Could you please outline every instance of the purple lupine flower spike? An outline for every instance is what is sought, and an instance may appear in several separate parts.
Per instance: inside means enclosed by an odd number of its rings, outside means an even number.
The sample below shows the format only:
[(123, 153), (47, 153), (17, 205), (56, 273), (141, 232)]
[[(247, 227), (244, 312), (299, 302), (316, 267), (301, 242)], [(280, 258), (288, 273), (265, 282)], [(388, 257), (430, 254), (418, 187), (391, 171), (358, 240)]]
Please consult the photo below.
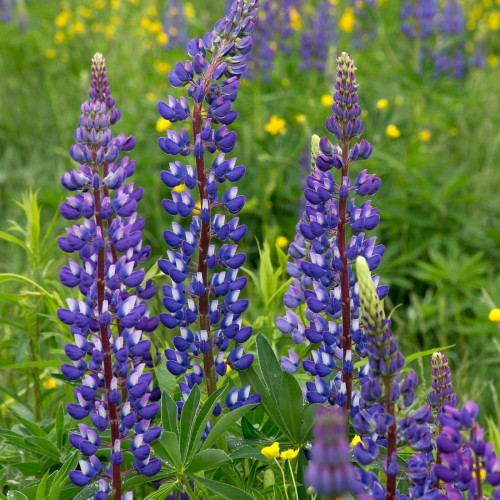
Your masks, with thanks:
[(349, 445), (346, 438), (346, 416), (340, 407), (317, 407), (315, 415), (315, 423), (313, 431), (313, 441), (309, 463), (305, 472), (305, 482), (319, 494), (334, 497), (357, 492), (357, 483), (354, 468), (351, 461)]
[(167, 42), (165, 46), (166, 48), (171, 49), (184, 48), (187, 42), (187, 35), (185, 23), (185, 19), (183, 9), (183, 3), (179, 0), (169, 0), (166, 4), (163, 17), (163, 30), (167, 37)]
[[(184, 375), (183, 388), (188, 390), (205, 380), (209, 396), (216, 391), (218, 379), (225, 374), (228, 366), (240, 370), (248, 369), (253, 360), (253, 354), (245, 354), (243, 345), (252, 334), (252, 327), (242, 325), (242, 315), (248, 306), (248, 300), (241, 296), (247, 280), (237, 274), (247, 255), (238, 252), (238, 242), (246, 234), (246, 226), (240, 224), (237, 215), (243, 207), (245, 199), (236, 186), (222, 189), (227, 181), (234, 184), (244, 176), (245, 168), (229, 155), (236, 145), (236, 133), (229, 128), (238, 115), (232, 108), (239, 88), (241, 75), (247, 70), (258, 0), (234, 0), (225, 17), (216, 23), (213, 31), (188, 43), (189, 59), (183, 64), (178, 62), (168, 77), (174, 87), (188, 87), (189, 104), (186, 98), (177, 99), (171, 96), (158, 104), (159, 115), (172, 122), (188, 122), (191, 129), (170, 130), (158, 142), (164, 154), (185, 156), (185, 161), (172, 161), (161, 174), (162, 181), (170, 189), (176, 188), (162, 203), (166, 213), (188, 220), (184, 226), (176, 222), (162, 234), (169, 248), (165, 257), (159, 260), (159, 267), (169, 278), (169, 283), (163, 286), (163, 304), (166, 310), (160, 317), (165, 327), (176, 330), (172, 349), (166, 349), (167, 368), (173, 375)], [(236, 398), (238, 405), (254, 403), (256, 399), (243, 390)], [(190, 156), (194, 165), (187, 164)]]
[(431, 371), (432, 381), (432, 390), (429, 396), (429, 405), (435, 410), (440, 411), (445, 405), (454, 407), (458, 407), (458, 398), (453, 389), (451, 374), (447, 358), (443, 351), (439, 351), (431, 355), (431, 363), (432, 367)]
[[(302, 218), (298, 223), (296, 237), (288, 249), (293, 261), (286, 268), (294, 280), (283, 300), (288, 309), (285, 316), (277, 319), (277, 327), (282, 333), (290, 334), (294, 343), (308, 342), (314, 344), (310, 357), (302, 362), (302, 368), (316, 380), (308, 383), (306, 395), (309, 402), (328, 402), (342, 406), (355, 413), (359, 404), (359, 394), (352, 388), (355, 377), (353, 361), (366, 355), (366, 335), (359, 325), (359, 291), (351, 265), (360, 254), (366, 258), (372, 271), (378, 267), (385, 249), (383, 245), (376, 245), (376, 238), (365, 238), (366, 232), (376, 227), (379, 221), (378, 211), (369, 200), (361, 204), (353, 196), (373, 195), (380, 186), (380, 179), (364, 170), (351, 180), (350, 169), (352, 162), (369, 158), (373, 147), (364, 139), (356, 142), (363, 129), (358, 102), (357, 85), (353, 58), (343, 52), (337, 58), (337, 71), (332, 115), (326, 120), (326, 129), (337, 138), (340, 144), (332, 144), (327, 137), (313, 136), (311, 152), (314, 159), (311, 174), (307, 177), (304, 195), (306, 203)], [(292, 371), (297, 361), (290, 362), (285, 359), (283, 366)], [(381, 298), (387, 293), (387, 287), (380, 286), (376, 289)], [(291, 310), (304, 306), (305, 312), (299, 315)], [(340, 171), (336, 181), (335, 169)], [(331, 378), (331, 372), (340, 374)], [(373, 280), (378, 283), (378, 276)]]
[[(145, 221), (136, 214), (136, 207), (142, 196), (142, 189), (125, 182), (134, 172), (136, 163), (125, 157), (119, 158), (120, 152), (132, 150), (135, 143), (134, 137), (114, 136), (109, 126), (119, 121), (120, 114), (111, 95), (104, 58), (98, 53), (92, 58), (90, 98), (82, 104), (74, 145), (70, 149), (70, 156), (79, 166), (61, 177), (63, 186), (74, 194), (61, 204), (60, 211), (64, 218), (76, 222), (59, 241), (60, 248), (67, 253), (78, 252), (78, 256), (61, 268), (60, 277), (63, 284), (71, 288), (78, 287), (82, 300), (67, 299), (68, 308), (57, 310), (60, 320), (71, 327), (74, 341), (64, 347), (70, 362), (61, 366), (62, 373), (70, 380), (78, 383), (74, 390), (76, 402), (68, 404), (68, 412), (73, 419), (81, 420), (89, 416), (94, 428), (79, 423), (79, 433), (70, 434), (70, 443), (91, 461), (80, 461), (80, 470), (70, 472), (71, 481), (81, 487), (102, 476), (95, 498), (107, 498), (111, 488), (114, 500), (121, 498), (121, 441), (129, 435), (141, 412), (140, 403), (145, 399), (150, 402), (149, 421), (158, 410), (158, 391), (152, 387), (152, 374), (146, 371), (154, 365), (150, 355), (151, 341), (143, 334), (155, 329), (159, 319), (149, 317), (145, 300), (154, 294), (154, 285), (150, 282), (144, 283), (144, 270), (139, 267), (149, 256), (151, 248), (142, 246), (142, 231)], [(102, 444), (101, 433), (110, 434), (105, 440), (112, 443), (109, 475), (95, 456)], [(153, 463), (155, 470), (159, 472), (158, 459), (144, 459), (136, 465), (137, 469), (146, 474), (144, 463)]]

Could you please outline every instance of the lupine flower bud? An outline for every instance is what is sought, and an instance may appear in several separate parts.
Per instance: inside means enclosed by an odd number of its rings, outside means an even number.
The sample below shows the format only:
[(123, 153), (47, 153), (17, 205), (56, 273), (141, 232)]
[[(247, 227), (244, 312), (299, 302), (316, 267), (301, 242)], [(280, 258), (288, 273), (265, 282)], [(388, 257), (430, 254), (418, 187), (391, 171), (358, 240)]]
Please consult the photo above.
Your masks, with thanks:
[(330, 408), (318, 407), (316, 411), (316, 421), (313, 432), (313, 444), (310, 454), (310, 461), (305, 472), (305, 479), (308, 485), (312, 486), (318, 494), (336, 496), (355, 492), (355, 482), (354, 468), (351, 462), (348, 443), (346, 439), (346, 425), (344, 412), (338, 407)]
[(429, 395), (429, 403), (434, 410), (440, 411), (445, 405), (455, 407), (458, 405), (458, 397), (454, 392), (448, 360), (443, 351), (439, 351), (432, 354), (431, 359), (432, 371), (431, 369), (432, 383), (432, 389), (433, 389)]

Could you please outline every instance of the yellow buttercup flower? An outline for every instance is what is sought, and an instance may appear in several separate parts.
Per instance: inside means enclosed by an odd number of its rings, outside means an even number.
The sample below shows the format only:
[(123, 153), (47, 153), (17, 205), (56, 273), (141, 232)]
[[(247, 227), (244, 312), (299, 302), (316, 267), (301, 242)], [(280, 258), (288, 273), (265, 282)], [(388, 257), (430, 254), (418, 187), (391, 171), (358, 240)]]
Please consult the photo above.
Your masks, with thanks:
[(294, 31), (299, 31), (302, 27), (302, 23), (300, 14), (295, 7), (292, 7), (289, 11), (290, 26), (291, 26)]
[(299, 455), (300, 448), (296, 448), (298, 449), (290, 449), (285, 451), (280, 454), (280, 457), (285, 460), (291, 460), (297, 457), (298, 453)]
[(42, 381), (42, 387), (49, 390), (53, 389), (57, 387), (57, 380), (52, 377), (50, 377)]
[(168, 35), (164, 32), (163, 32), (156, 34), (156, 40), (159, 45), (167, 45), (169, 39)]
[(487, 18), (487, 26), (489, 30), (494, 31), (498, 31), (500, 28), (500, 10), (496, 10), (490, 12)]
[(55, 24), (58, 28), (62, 28), (66, 26), (68, 22), (72, 15), (71, 11), (67, 10), (63, 10), (56, 16), (55, 20)]
[(276, 238), (276, 245), (281, 248), (285, 248), (288, 244), (289, 243), (288, 239), (284, 236), (281, 235)]
[(500, 308), (493, 308), (489, 313), (488, 317), (490, 321), (495, 322), (500, 322)]
[(385, 132), (387, 137), (394, 139), (398, 138), (402, 135), (399, 129), (396, 125), (392, 124), (391, 124), (386, 127), (386, 131)]
[(388, 99), (384, 98), (380, 98), (376, 103), (376, 108), (380, 110), (384, 110), (388, 108), (389, 104), (389, 103)]
[(153, 92), (147, 92), (145, 95), (146, 99), (151, 102), (155, 101), (157, 98), (155, 93)]
[(261, 449), (261, 452), (263, 456), (270, 460), (272, 460), (278, 457), (280, 452), (279, 448), (280, 446), (278, 442), (274, 442), (272, 445), (265, 447)]
[(333, 101), (333, 96), (329, 94), (323, 94), (321, 97), (321, 104), (325, 107), (330, 107), (333, 105), (334, 99)]
[(498, 65), (498, 56), (494, 55), (495, 54), (491, 54), (487, 56), (487, 62), (488, 66), (493, 67), (499, 66)]
[(362, 440), (360, 436), (356, 434), (351, 441), (350, 445), (352, 449), (353, 448), (355, 447), (357, 443), (362, 442)]
[(430, 130), (426, 129), (422, 129), (418, 134), (418, 139), (422, 142), (427, 142), (430, 140), (431, 136), (432, 135)]
[(186, 3), (186, 4), (184, 7), (184, 15), (187, 19), (191, 19), (195, 17), (195, 10), (192, 4), (190, 3)]
[(277, 115), (272, 115), (267, 123), (264, 128), (266, 132), (272, 135), (277, 135), (279, 134), (284, 135), (286, 132), (286, 121), (282, 118)]
[(341, 30), (348, 33), (352, 32), (354, 25), (355, 21), (355, 17), (352, 8), (347, 8), (342, 15), (339, 21), (339, 26)]
[(156, 131), (160, 132), (164, 132), (172, 126), (172, 123), (168, 120), (167, 120), (160, 116), (157, 120), (155, 128), (156, 128)]
[(155, 63), (155, 67), (158, 73), (162, 74), (166, 74), (170, 71), (171, 67), (167, 62), (161, 61), (156, 61)]
[(56, 53), (55, 49), (49, 48), (51, 49), (47, 49), (44, 51), (44, 55), (47, 59), (51, 59), (55, 58), (56, 54)]
[(304, 114), (300, 114), (300, 113), (296, 115), (295, 116), (296, 122), (299, 123), (304, 123), (306, 120), (306, 116)]
[(65, 37), (65, 36), (64, 32), (60, 31), (56, 31), (53, 38), (54, 43), (59, 44), (60, 44), (64, 41)]
[(158, 13), (156, 6), (152, 5), (151, 5), (147, 8), (147, 12), (148, 16), (153, 17), (151, 18), (157, 17)]

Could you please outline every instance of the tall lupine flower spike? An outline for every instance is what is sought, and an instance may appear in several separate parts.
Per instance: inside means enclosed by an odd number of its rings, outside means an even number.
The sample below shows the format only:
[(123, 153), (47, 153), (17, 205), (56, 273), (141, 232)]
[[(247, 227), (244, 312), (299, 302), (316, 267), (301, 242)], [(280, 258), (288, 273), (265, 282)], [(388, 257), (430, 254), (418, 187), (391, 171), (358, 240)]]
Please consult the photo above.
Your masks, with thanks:
[[(59, 239), (59, 248), (68, 253), (78, 252), (78, 256), (60, 270), (61, 283), (71, 288), (79, 287), (83, 300), (67, 299), (68, 309), (59, 309), (58, 318), (71, 327), (74, 342), (66, 345), (65, 351), (71, 362), (62, 366), (63, 376), (79, 384), (74, 389), (76, 402), (68, 404), (68, 412), (73, 419), (82, 420), (89, 416), (93, 427), (79, 423), (79, 433), (70, 434), (70, 443), (89, 459), (80, 461), (80, 470), (70, 472), (70, 478), (75, 485), (83, 486), (101, 477), (95, 498), (107, 498), (111, 481), (113, 499), (121, 499), (121, 464), (123, 460), (121, 442), (125, 437), (135, 434), (132, 446), (137, 438), (148, 444), (159, 436), (160, 427), (149, 427), (158, 410), (159, 390), (152, 385), (152, 374), (146, 370), (156, 361), (151, 358), (151, 341), (142, 334), (156, 329), (158, 318), (149, 318), (145, 301), (156, 293), (152, 282), (144, 283), (144, 270), (138, 267), (150, 255), (150, 248), (141, 246), (143, 219), (137, 216), (136, 207), (143, 194), (142, 189), (124, 181), (135, 172), (135, 163), (126, 157), (119, 159), (120, 151), (130, 151), (135, 145), (134, 136), (113, 136), (110, 126), (120, 119), (120, 114), (111, 95), (103, 56), (98, 53), (92, 58), (90, 98), (82, 104), (74, 145), (70, 149), (70, 156), (79, 167), (63, 175), (62, 184), (66, 189), (77, 193), (61, 204), (60, 211), (65, 219), (73, 221), (84, 220), (66, 229), (66, 236)], [(136, 449), (130, 448), (136, 457), (134, 467), (145, 475), (155, 475), (161, 467), (161, 461), (150, 456), (149, 452), (137, 457)], [(101, 446), (111, 447), (109, 467), (104, 467), (96, 456)]]
[[(225, 181), (237, 182), (244, 176), (245, 167), (236, 163), (236, 158), (227, 156), (236, 145), (236, 133), (227, 127), (236, 120), (237, 112), (232, 108), (240, 83), (240, 77), (247, 69), (247, 57), (251, 48), (251, 37), (259, 0), (234, 0), (225, 17), (215, 24), (214, 30), (200, 39), (192, 39), (188, 45), (189, 60), (183, 64), (178, 62), (168, 78), (173, 87), (187, 87), (191, 105), (183, 96), (179, 99), (169, 96), (168, 101), (157, 104), (160, 115), (171, 122), (188, 121), (192, 129), (192, 135), (184, 127), (178, 131), (169, 130), (166, 137), (159, 138), (159, 146), (168, 155), (193, 156), (195, 168), (178, 160), (170, 162), (169, 169), (161, 173), (162, 182), (172, 190), (168, 199), (163, 200), (163, 207), (168, 214), (186, 219), (186, 225), (172, 222), (172, 228), (164, 232), (164, 240), (170, 248), (165, 259), (160, 259), (159, 267), (171, 279), (171, 283), (163, 287), (163, 303), (168, 312), (161, 314), (160, 319), (167, 328), (178, 330), (173, 349), (166, 349), (167, 369), (174, 375), (184, 374), (185, 382), (181, 382), (181, 393), (186, 394), (193, 386), (205, 380), (208, 394), (214, 393), (217, 387), (217, 379), (226, 373), (227, 365), (240, 370), (248, 369), (253, 360), (253, 355), (244, 353), (243, 345), (252, 334), (252, 327), (242, 325), (241, 316), (248, 306), (248, 300), (239, 297), (248, 280), (237, 275), (247, 256), (237, 251), (237, 244), (248, 230), (235, 216), (243, 207), (245, 199), (234, 185), (224, 192), (221, 188)], [(256, 401), (245, 390), (235, 396), (239, 405)], [(228, 407), (235, 405), (234, 394), (230, 395)]]
[(313, 444), (310, 453), (310, 460), (305, 473), (306, 483), (314, 489), (316, 493), (333, 498), (337, 498), (342, 495), (356, 492), (356, 481), (345, 431), (346, 427), (346, 414), (338, 407), (318, 407), (316, 410), (313, 434)]
[(429, 404), (435, 411), (440, 412), (445, 405), (454, 407), (458, 407), (458, 398), (454, 391), (452, 383), (452, 379), (447, 357), (441, 350), (432, 354), (431, 361), (432, 390), (428, 399)]
[[(399, 470), (396, 458), (398, 441), (407, 441), (415, 450), (427, 453), (432, 450), (430, 429), (428, 424), (433, 421), (430, 409), (427, 404), (397, 421), (398, 414), (413, 403), (417, 377), (412, 369), (403, 378), (401, 371), (405, 363), (405, 358), (399, 350), (395, 339), (392, 334), (390, 320), (386, 318), (384, 311), (372, 280), (368, 263), (363, 257), (358, 257), (356, 265), (359, 286), (362, 323), (367, 334), (366, 347), (369, 361), (360, 374), (361, 394), (364, 406), (353, 418), (353, 429), (364, 438), (354, 447), (354, 456), (360, 465), (367, 465), (377, 458), (380, 445), (387, 449), (387, 454), (382, 465), (387, 477), (385, 491), (387, 500), (396, 498), (396, 481)], [(366, 485), (371, 494), (376, 495), (385, 489), (375, 479), (361, 475), (362, 481), (369, 479)]]
[(183, 10), (183, 3), (179, 0), (168, 0), (166, 3), (163, 18), (163, 28), (164, 32), (167, 37), (167, 42), (165, 47), (169, 49), (183, 48), (187, 42), (187, 32), (185, 24), (185, 18)]
[[(375, 245), (376, 237), (365, 239), (365, 231), (375, 228), (379, 221), (378, 211), (369, 200), (358, 206), (353, 194), (362, 197), (376, 193), (380, 186), (380, 178), (363, 170), (351, 181), (349, 168), (353, 162), (369, 158), (373, 148), (365, 139), (355, 143), (355, 138), (363, 132), (363, 124), (360, 119), (354, 63), (350, 55), (343, 53), (337, 57), (337, 73), (332, 114), (326, 121), (326, 129), (338, 139), (340, 145), (333, 145), (326, 136), (319, 141), (319, 150), (315, 158), (313, 171), (307, 178), (304, 194), (306, 205), (302, 218), (297, 225), (296, 238), (288, 249), (293, 261), (287, 268), (294, 281), (284, 296), (284, 304), (288, 309), (285, 317), (278, 318), (277, 327), (282, 333), (290, 334), (294, 343), (299, 344), (304, 341), (315, 345), (310, 358), (303, 361), (302, 368), (316, 379), (307, 383), (307, 398), (309, 402), (337, 404), (356, 413), (360, 397), (353, 388), (355, 358), (366, 354), (366, 336), (360, 328), (358, 287), (352, 269), (353, 263), (359, 254), (367, 258), (371, 271), (377, 268), (385, 249), (383, 245)], [(283, 369), (298, 366), (298, 362), (287, 362), (286, 358), (282, 362)], [(291, 309), (304, 308), (305, 322)], [(387, 293), (387, 287), (381, 286), (376, 290), (381, 298)], [(340, 171), (339, 181), (334, 180), (334, 168)]]

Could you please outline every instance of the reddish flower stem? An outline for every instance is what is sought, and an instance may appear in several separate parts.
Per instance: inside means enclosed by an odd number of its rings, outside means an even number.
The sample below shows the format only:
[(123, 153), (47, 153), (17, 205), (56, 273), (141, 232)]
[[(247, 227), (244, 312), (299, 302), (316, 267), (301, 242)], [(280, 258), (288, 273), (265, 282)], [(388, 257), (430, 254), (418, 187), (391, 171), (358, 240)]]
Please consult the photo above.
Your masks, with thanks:
[[(337, 236), (337, 240), (342, 266), (340, 273), (340, 281), (342, 305), (342, 334), (343, 364), (345, 363), (347, 352), (351, 350), (352, 346), (352, 341), (350, 333), (351, 316), (348, 263), (346, 248), (346, 238), (347, 216), (346, 212), (347, 204), (347, 200), (339, 199), (339, 220)], [(346, 402), (345, 409), (346, 413), (350, 412), (352, 393), (352, 373), (347, 373), (342, 369), (342, 380), (346, 386)], [(342, 143), (342, 158), (343, 162), (341, 183), (343, 178), (347, 178), (349, 174), (349, 161), (348, 157), (349, 149), (349, 139), (344, 139)]]
[[(104, 374), (106, 401), (109, 414), (109, 421), (111, 433), (111, 447), (117, 439), (120, 439), (117, 407), (109, 400), (109, 396), (111, 381), (113, 377), (111, 354), (111, 348), (108, 331), (108, 326), (104, 325), (100, 325), (99, 333), (103, 351), (104, 359)], [(106, 243), (103, 248), (98, 252), (97, 269), (97, 298), (98, 314), (102, 311), (103, 305), (105, 298), (105, 261)], [(112, 480), (113, 500), (121, 500), (121, 468), (119, 464), (112, 464)], [(100, 230), (102, 238), (105, 240), (105, 233), (104, 222), (101, 216), (101, 205), (100, 190), (94, 190), (95, 217), (97, 226)], [(94, 171), (98, 172), (98, 167), (93, 167)], [(95, 160), (95, 152), (93, 155)]]

